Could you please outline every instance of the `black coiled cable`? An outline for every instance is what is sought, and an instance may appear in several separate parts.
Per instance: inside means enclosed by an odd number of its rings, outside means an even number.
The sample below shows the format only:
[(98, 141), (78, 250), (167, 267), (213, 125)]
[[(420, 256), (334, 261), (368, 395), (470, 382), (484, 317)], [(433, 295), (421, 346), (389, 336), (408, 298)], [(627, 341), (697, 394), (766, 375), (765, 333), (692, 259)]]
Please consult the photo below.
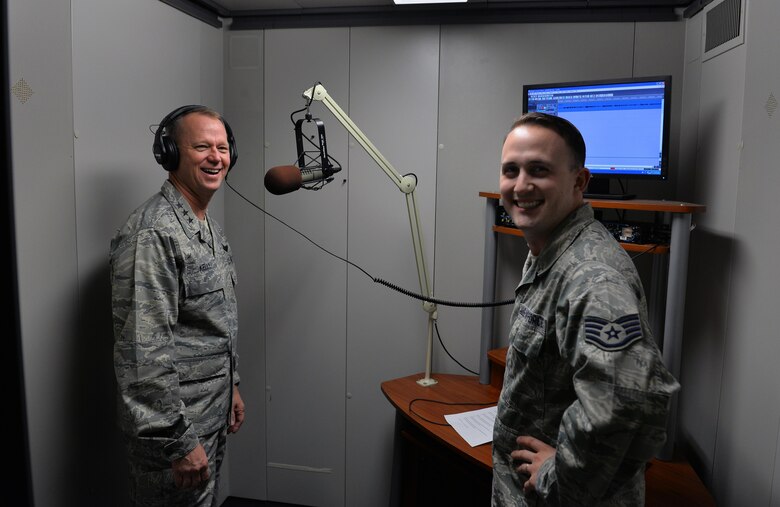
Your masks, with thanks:
[(501, 301), (489, 302), (454, 302), (425, 296), (403, 288), (385, 280), (373, 276), (364, 269), (356, 264), (326, 249), (301, 232), (265, 210), (253, 202), (238, 191), (228, 182), (226, 177), (225, 182), (230, 189), (250, 205), (299, 235), (324, 252), (356, 268), (377, 283), (415, 299), (444, 306), (461, 307), (495, 307), (499, 306), (510, 305), (514, 303), (513, 299)]
[(396, 285), (390, 282), (380, 278), (371, 277), (374, 282), (385, 286), (412, 298), (444, 306), (461, 307), (494, 307), (508, 305), (515, 303), (513, 299), (491, 302), (454, 302), (421, 295)]

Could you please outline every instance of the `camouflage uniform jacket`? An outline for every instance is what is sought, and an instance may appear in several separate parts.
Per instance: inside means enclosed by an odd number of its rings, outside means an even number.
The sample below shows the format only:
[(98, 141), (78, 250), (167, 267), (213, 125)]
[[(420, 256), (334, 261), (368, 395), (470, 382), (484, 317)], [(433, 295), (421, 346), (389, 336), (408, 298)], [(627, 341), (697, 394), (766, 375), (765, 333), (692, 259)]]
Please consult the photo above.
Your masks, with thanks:
[(161, 190), (132, 213), (123, 227), (112, 240), (110, 254), (114, 339), (114, 364), (119, 393), (119, 422), (129, 441), (130, 450), (171, 462), (185, 455), (198, 445), (198, 437), (226, 427), (232, 401), (232, 386), (239, 381), (236, 369), (237, 306), (235, 292), (236, 275), (231, 250), (219, 225), (207, 216), (210, 226), (199, 221), (184, 198), (170, 182), (166, 181)]
[[(551, 240), (537, 257), (528, 254), (512, 314), (504, 383), (498, 405), (493, 444), (493, 505), (522, 506), (644, 506), (644, 466), (664, 444), (670, 397), (680, 386), (665, 368), (648, 325), (646, 302), (640, 280), (629, 256), (594, 217), (592, 208), (587, 203), (568, 216), (556, 229)], [(517, 472), (510, 454), (519, 435), (529, 435), (557, 448), (554, 459), (548, 459), (540, 468), (535, 493), (523, 494), (523, 485), (528, 477)]]

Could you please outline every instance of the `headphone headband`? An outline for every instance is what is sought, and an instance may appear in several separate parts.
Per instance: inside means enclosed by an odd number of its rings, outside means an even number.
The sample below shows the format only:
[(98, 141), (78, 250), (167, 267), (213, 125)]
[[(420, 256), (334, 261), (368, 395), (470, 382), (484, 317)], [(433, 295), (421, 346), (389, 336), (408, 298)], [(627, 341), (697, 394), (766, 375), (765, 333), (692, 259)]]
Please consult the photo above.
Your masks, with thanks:
[[(172, 111), (165, 116), (159, 125), (155, 133), (153, 145), (153, 153), (156, 161), (167, 171), (174, 171), (178, 168), (179, 160), (179, 152), (175, 140), (170, 136), (169, 127), (180, 118), (194, 112), (205, 112), (211, 110), (203, 105), (184, 105)], [(229, 144), (230, 164), (228, 168), (228, 173), (236, 163), (238, 156), (236, 144), (232, 130), (220, 113), (219, 118), (225, 128)]]

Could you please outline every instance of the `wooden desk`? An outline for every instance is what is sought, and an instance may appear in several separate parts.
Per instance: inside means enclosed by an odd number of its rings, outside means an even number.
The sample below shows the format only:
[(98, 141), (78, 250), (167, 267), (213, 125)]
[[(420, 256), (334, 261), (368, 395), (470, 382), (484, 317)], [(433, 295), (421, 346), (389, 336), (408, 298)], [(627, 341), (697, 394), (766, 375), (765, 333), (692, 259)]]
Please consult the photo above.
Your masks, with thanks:
[[(420, 378), (419, 374), (385, 382), (381, 384), (382, 391), (398, 412), (429, 436), (444, 443), (463, 458), (476, 465), (492, 472), (492, 447), (489, 443), (472, 448), (451, 426), (441, 426), (425, 420), (410, 412), (410, 404), (414, 399), (418, 399), (412, 408), (415, 413), (430, 421), (446, 424), (445, 415), (485, 408), (491, 405), (477, 406), (465, 405), (469, 403), (481, 403), (496, 404), (501, 390), (493, 386), (480, 384), (477, 376), (437, 374), (438, 383), (428, 387), (421, 386), (416, 382)], [(464, 403), (464, 405), (443, 405), (436, 401), (450, 403)], [(433, 400), (433, 402), (421, 400)]]
[(396, 409), (396, 444), (400, 451), (400, 502), (402, 506), (416, 506), (435, 507), (449, 505), (467, 505), (471, 507), (489, 507), (491, 502), (492, 466), (492, 445), (488, 443), (473, 448), (462, 439), (453, 428), (446, 424), (444, 415), (478, 409), (486, 406), (460, 405), (447, 405), (435, 402), (456, 403), (497, 403), (500, 390), (493, 386), (480, 384), (477, 376), (436, 374), (437, 384), (427, 387), (418, 384), (419, 374), (383, 382), (381, 386), (382, 391)]
[[(452, 427), (433, 423), (446, 423), (444, 415), (485, 408), (479, 406), (439, 404), (435, 401), (450, 403), (497, 403), (501, 386), (481, 384), (477, 376), (434, 374), (439, 383), (427, 388), (416, 383), (421, 373), (381, 383), (382, 391), (397, 411), (397, 436), (402, 440), (401, 477), (401, 503), (405, 506), (467, 505), (471, 506), (490, 505), (490, 486), (492, 479), (492, 445), (489, 443), (471, 448)], [(646, 473), (646, 507), (716, 507), (713, 499), (688, 463), (679, 456), (672, 460), (651, 460)], [(492, 356), (502, 360), (500, 350), (490, 352)]]

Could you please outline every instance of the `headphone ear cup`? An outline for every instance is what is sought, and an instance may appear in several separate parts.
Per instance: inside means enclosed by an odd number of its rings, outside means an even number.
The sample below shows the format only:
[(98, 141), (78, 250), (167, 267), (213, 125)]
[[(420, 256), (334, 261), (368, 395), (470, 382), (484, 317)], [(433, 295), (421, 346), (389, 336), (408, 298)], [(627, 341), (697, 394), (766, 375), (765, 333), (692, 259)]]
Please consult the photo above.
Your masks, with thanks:
[(163, 135), (160, 140), (162, 151), (162, 158), (160, 163), (166, 171), (175, 171), (178, 167), (179, 157), (177, 145), (169, 136)]
[(228, 172), (233, 168), (236, 163), (238, 158), (238, 154), (237, 147), (233, 133), (231, 128), (229, 124), (223, 119), (223, 124), (225, 127), (228, 140), (229, 147), (230, 163), (228, 170)]
[(230, 163), (228, 171), (231, 170), (236, 163), (238, 158), (238, 155), (236, 147), (234, 142), (230, 142), (229, 145)]
[(157, 163), (161, 165), (165, 171), (174, 171), (178, 168), (179, 158), (178, 150), (175, 142), (167, 133), (170, 124), (174, 122), (179, 117), (189, 113), (201, 106), (193, 105), (188, 105), (177, 108), (166, 116), (157, 127), (153, 144), (153, 154)]

